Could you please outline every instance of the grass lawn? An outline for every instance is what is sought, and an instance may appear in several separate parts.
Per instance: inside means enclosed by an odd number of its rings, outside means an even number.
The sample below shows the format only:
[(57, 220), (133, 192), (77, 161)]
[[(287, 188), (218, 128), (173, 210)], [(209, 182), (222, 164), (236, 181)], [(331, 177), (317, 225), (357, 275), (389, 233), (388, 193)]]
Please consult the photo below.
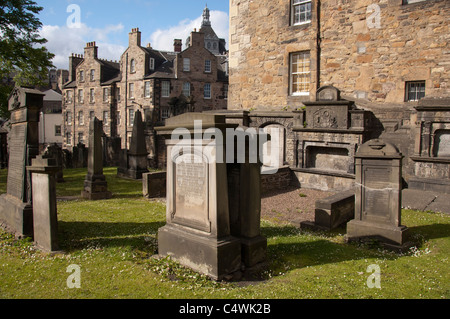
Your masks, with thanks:
[[(80, 194), (86, 169), (68, 169), (64, 171), (65, 183), (57, 184), (57, 194), (66, 199), (58, 201), (59, 241), (63, 254), (48, 255), (35, 250), (30, 239), (16, 240), (10, 235), (0, 230), (0, 299), (26, 298), (38, 299), (45, 298), (59, 299), (148, 298), (192, 299), (197, 298), (232, 299), (265, 298), (275, 299), (334, 298), (362, 298), (377, 299), (394, 298), (447, 299), (450, 295), (450, 222), (449, 215), (405, 210), (402, 216), (403, 223), (409, 227), (417, 246), (407, 253), (401, 254), (385, 251), (376, 245), (346, 244), (344, 240), (345, 228), (329, 233), (301, 231), (292, 226), (262, 221), (262, 234), (268, 238), (268, 264), (261, 272), (261, 280), (241, 282), (215, 282), (167, 259), (158, 260), (150, 257), (155, 253), (157, 246), (157, 229), (165, 224), (165, 203), (143, 199), (141, 182), (116, 178), (116, 168), (104, 168), (109, 190), (113, 192), (114, 199), (95, 202), (69, 198)], [(70, 265), (77, 265), (80, 270), (80, 288), (69, 288), (67, 282), (72, 273), (67, 271)], [(369, 288), (367, 282), (372, 282), (373, 273), (367, 271), (370, 265), (376, 265), (380, 268), (379, 282), (382, 288)], [(0, 193), (6, 192), (6, 170), (0, 170)]]

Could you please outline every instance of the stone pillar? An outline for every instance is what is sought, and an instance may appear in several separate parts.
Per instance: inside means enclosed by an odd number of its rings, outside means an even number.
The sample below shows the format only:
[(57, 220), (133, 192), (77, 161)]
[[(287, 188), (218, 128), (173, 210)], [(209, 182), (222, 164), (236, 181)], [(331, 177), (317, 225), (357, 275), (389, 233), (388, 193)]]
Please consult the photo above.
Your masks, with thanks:
[(34, 240), (35, 244), (38, 248), (48, 252), (54, 252), (59, 249), (58, 242), (58, 228), (57, 213), (56, 190), (56, 181), (55, 176), (60, 169), (57, 165), (56, 160), (52, 158), (45, 158), (39, 156), (32, 160), (32, 165), (27, 167), (28, 171), (32, 174), (32, 186), (33, 208), (33, 220)]
[(355, 218), (347, 224), (347, 233), (346, 237), (348, 241), (367, 238), (375, 238), (388, 245), (398, 247), (405, 244), (405, 235), (408, 228), (401, 225), (401, 202), (402, 180), (402, 155), (394, 145), (385, 142), (379, 139), (375, 139), (363, 144), (355, 155), (356, 166), (355, 195)]
[(103, 159), (102, 136), (103, 129), (101, 120), (100, 122), (96, 117), (90, 122), (89, 135), (88, 158), (88, 171), (84, 183), (84, 189), (80, 195), (85, 199), (93, 200), (108, 199), (113, 195), (107, 189), (107, 183), (104, 175), (103, 174)]
[(10, 148), (7, 183), (7, 194), (0, 196), (0, 219), (5, 225), (8, 230), (19, 236), (33, 236), (33, 210), (31, 198), (31, 178), (30, 173), (26, 171), (26, 166), (31, 165), (31, 160), (39, 154), (39, 139), (38, 132), (39, 112), (43, 105), (43, 94), (39, 91), (27, 88), (16, 87), (11, 94), (9, 100), (8, 108), (11, 113)]

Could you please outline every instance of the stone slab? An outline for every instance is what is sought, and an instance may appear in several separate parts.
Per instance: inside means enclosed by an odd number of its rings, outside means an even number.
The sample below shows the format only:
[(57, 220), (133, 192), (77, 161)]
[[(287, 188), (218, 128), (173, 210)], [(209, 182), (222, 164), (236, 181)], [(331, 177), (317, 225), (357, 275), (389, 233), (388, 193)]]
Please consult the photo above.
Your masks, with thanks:
[[(402, 208), (423, 211), (427, 210), (427, 208), (437, 197), (436, 193), (413, 189), (404, 189), (402, 192)], [(449, 211), (450, 213), (450, 208)]]

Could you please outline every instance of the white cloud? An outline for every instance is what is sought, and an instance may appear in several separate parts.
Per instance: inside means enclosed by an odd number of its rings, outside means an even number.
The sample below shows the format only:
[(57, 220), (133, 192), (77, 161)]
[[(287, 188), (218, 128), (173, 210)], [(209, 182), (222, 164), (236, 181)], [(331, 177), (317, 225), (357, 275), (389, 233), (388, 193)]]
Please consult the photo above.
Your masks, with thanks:
[[(182, 39), (183, 43), (183, 48), (185, 48), (185, 40), (189, 37), (191, 32), (201, 27), (202, 20), (202, 16), (192, 20), (187, 19), (180, 21), (178, 25), (170, 27), (166, 29), (159, 29), (152, 33), (147, 42), (150, 42), (153, 48), (161, 50), (173, 51), (173, 39)], [(225, 38), (228, 47), (228, 32), (229, 20), (227, 12), (217, 11), (210, 11), (211, 16), (210, 19), (213, 28), (219, 38)]]
[(121, 32), (124, 28), (122, 24), (112, 25), (108, 25), (101, 29), (91, 28), (82, 23), (79, 28), (70, 28), (66, 26), (60, 26), (44, 25), (40, 31), (40, 35), (48, 41), (45, 45), (50, 53), (56, 54), (53, 60), (53, 63), (57, 68), (68, 69), (69, 56), (73, 53), (82, 54), (87, 42), (95, 41), (99, 49), (99, 57), (110, 60), (118, 60), (126, 48), (121, 45), (112, 43), (109, 40), (109, 35)]

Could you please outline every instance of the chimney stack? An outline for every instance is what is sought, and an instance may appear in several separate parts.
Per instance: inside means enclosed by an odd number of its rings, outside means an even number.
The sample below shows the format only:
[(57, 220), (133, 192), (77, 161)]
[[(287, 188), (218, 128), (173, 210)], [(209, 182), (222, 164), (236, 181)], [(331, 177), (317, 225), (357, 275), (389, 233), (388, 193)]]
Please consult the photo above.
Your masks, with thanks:
[(98, 56), (98, 47), (96, 46), (96, 42), (88, 42), (84, 50), (85, 52), (84, 56), (87, 58), (92, 58), (96, 59)]
[(174, 52), (177, 52), (178, 53), (182, 51), (182, 40), (180, 39), (174, 39)]
[(141, 33), (139, 30), (139, 28), (133, 28), (131, 32), (130, 34), (129, 32), (129, 46), (141, 46)]

